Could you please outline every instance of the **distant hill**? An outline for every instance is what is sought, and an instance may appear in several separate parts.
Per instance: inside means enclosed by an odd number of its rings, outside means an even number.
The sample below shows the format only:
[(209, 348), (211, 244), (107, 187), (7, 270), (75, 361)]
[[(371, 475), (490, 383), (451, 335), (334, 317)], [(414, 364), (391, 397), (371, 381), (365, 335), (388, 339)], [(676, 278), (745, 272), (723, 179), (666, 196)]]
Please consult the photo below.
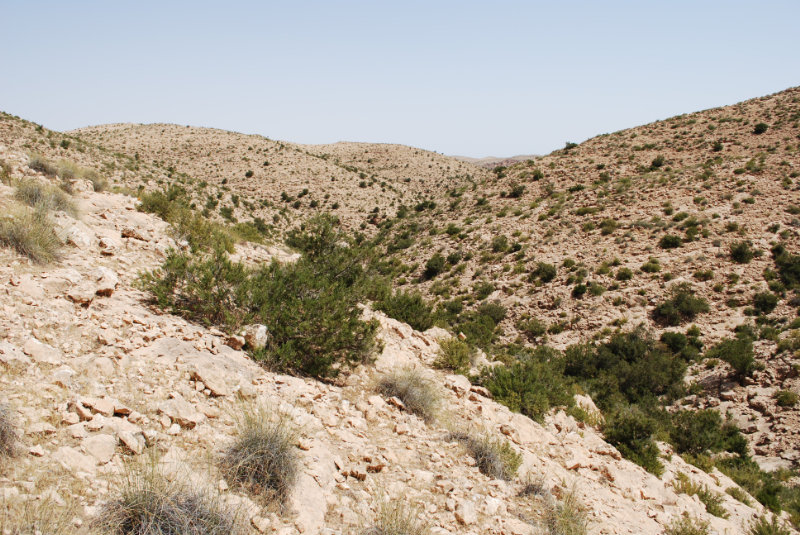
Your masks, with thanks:
[(495, 157), (491, 156), (482, 158), (474, 158), (463, 156), (450, 156), (454, 159), (490, 169), (499, 166), (507, 166), (541, 157), (538, 155), (530, 154), (532, 155), (520, 155), (509, 157)]

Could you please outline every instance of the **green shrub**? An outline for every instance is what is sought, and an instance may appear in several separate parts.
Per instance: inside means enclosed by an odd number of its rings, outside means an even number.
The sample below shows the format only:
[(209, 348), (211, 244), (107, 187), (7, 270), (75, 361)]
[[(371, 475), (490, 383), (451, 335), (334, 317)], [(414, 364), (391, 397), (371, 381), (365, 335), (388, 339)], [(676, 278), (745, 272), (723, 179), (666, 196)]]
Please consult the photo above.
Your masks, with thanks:
[(420, 293), (404, 292), (399, 289), (396, 293), (388, 296), (383, 300), (376, 304), (376, 308), (386, 313), (389, 317), (408, 324), (414, 329), (418, 331), (425, 331), (433, 326), (432, 307), (426, 303), (423, 297)]
[(662, 236), (658, 243), (658, 247), (665, 249), (672, 249), (676, 248), (681, 247), (683, 239), (676, 235), (666, 234)]
[(436, 358), (433, 364), (434, 368), (449, 369), (461, 373), (468, 371), (470, 364), (470, 346), (456, 336), (439, 342), (439, 350)]
[(360, 362), (373, 351), (377, 321), (363, 322), (358, 304), (385, 293), (385, 284), (364, 268), (371, 251), (357, 245), (354, 239), (343, 233), (331, 216), (319, 215), (308, 222), (305, 230), (295, 232), (289, 240), (304, 253), (299, 261), (283, 265), (276, 262), (253, 269), (231, 262), (223, 248), (216, 246), (211, 254), (171, 251), (161, 267), (141, 276), (139, 286), (150, 294), (155, 304), (185, 317), (234, 330), (246, 322), (256, 322), (266, 325), (270, 334), (267, 346), (252, 356), (277, 369), (319, 377), (336, 376), (342, 367)]
[(705, 270), (699, 270), (694, 273), (694, 278), (700, 281), (708, 281), (714, 279), (714, 272), (709, 269)]
[(548, 411), (553, 407), (571, 408), (574, 404), (574, 390), (563, 374), (563, 361), (556, 351), (546, 346), (539, 346), (534, 349), (521, 349), (514, 357), (515, 361), (508, 366), (498, 366), (484, 369), (480, 379), (480, 384), (489, 390), (496, 401), (505, 405), (515, 412), (519, 412), (541, 423)]
[(491, 244), (491, 248), (494, 253), (502, 253), (506, 252), (509, 248), (508, 239), (505, 235), (499, 235), (494, 237)]
[(762, 516), (752, 522), (749, 526), (748, 535), (792, 535), (793, 532), (787, 527), (783, 525), (776, 515), (772, 515), (771, 521), (768, 521), (766, 516)]
[(455, 440), (461, 443), (475, 460), (478, 467), (482, 473), (492, 479), (511, 481), (515, 476), (518, 469), (522, 463), (522, 456), (515, 451), (506, 440), (496, 439), (487, 432), (478, 433), (460, 432), (452, 432), (448, 437), (449, 442)]
[(170, 185), (166, 190), (160, 191), (146, 192), (142, 191), (139, 196), (140, 204), (136, 207), (139, 211), (156, 215), (165, 221), (171, 221), (174, 211), (185, 208), (187, 205), (186, 199), (187, 193), (185, 189), (176, 185)]
[(420, 370), (410, 367), (394, 368), (379, 379), (376, 389), (378, 393), (386, 397), (397, 397), (404, 405), (405, 409), (422, 418), (427, 422), (432, 422), (438, 414), (440, 405), (440, 396), (435, 384), (423, 375)]
[(739, 487), (730, 487), (726, 489), (725, 488), (725, 492), (741, 503), (749, 507), (753, 507), (753, 503), (748, 494)]
[(425, 278), (430, 279), (434, 278), (445, 270), (446, 266), (446, 259), (440, 253), (436, 253), (428, 260), (426, 264), (426, 268), (424, 274)]
[(705, 353), (707, 358), (714, 358), (725, 361), (731, 366), (738, 376), (742, 377), (750, 375), (755, 369), (756, 363), (754, 356), (753, 343), (751, 338), (747, 337), (738, 337), (734, 339), (724, 339)]
[(618, 269), (616, 274), (615, 279), (619, 281), (627, 281), (633, 279), (633, 273), (631, 269), (623, 267)]
[(476, 312), (479, 316), (488, 317), (496, 325), (500, 323), (505, 317), (507, 312), (506, 308), (499, 304), (499, 301), (494, 301), (490, 303), (486, 302), (482, 303), (477, 309)]
[(484, 300), (495, 291), (495, 287), (492, 283), (483, 281), (476, 283), (473, 287), (473, 292), (478, 300)]
[(741, 264), (747, 264), (754, 258), (755, 252), (747, 241), (739, 241), (731, 244), (729, 247), (731, 259), (735, 262)]
[(651, 167), (655, 169), (659, 168), (663, 166), (665, 162), (665, 159), (663, 155), (658, 155), (651, 163)]
[(603, 219), (600, 224), (601, 234), (605, 236), (609, 235), (614, 233), (618, 227), (617, 221), (613, 219)]
[(743, 456), (747, 455), (748, 449), (747, 441), (733, 422), (724, 422), (719, 412), (712, 409), (705, 409), (701, 410), (682, 410), (672, 415), (672, 426), (670, 441), (680, 455), (686, 453), (696, 456), (708, 452), (717, 452), (724, 451), (737, 453)]
[(658, 429), (658, 422), (646, 414), (636, 405), (629, 407), (623, 408), (607, 416), (602, 428), (606, 441), (616, 447), (625, 458), (641, 466), (651, 473), (660, 477), (664, 470), (664, 466), (659, 459), (660, 453), (654, 437)]
[(759, 135), (764, 133), (768, 130), (769, 126), (765, 123), (761, 122), (755, 125), (753, 132), (754, 134)]
[(759, 292), (754, 295), (753, 300), (753, 307), (759, 314), (763, 314), (765, 315), (771, 313), (776, 308), (779, 301), (779, 297), (771, 292)]
[(550, 282), (556, 278), (557, 274), (557, 268), (553, 265), (545, 263), (539, 262), (536, 267), (532, 274), (540, 280), (545, 283)]
[(676, 326), (686, 321), (693, 320), (698, 314), (707, 312), (711, 309), (705, 299), (701, 298), (695, 296), (690, 284), (686, 281), (672, 286), (669, 299), (657, 305), (653, 312), (653, 317), (658, 321), (667, 325)]
[(528, 337), (529, 340), (533, 341), (545, 335), (546, 331), (546, 325), (536, 318), (530, 318), (532, 319), (522, 320), (517, 323), (517, 329)]
[(261, 406), (247, 407), (241, 412), (236, 427), (236, 434), (233, 442), (224, 453), (221, 462), (221, 471), (228, 483), (245, 489), (249, 494), (257, 496), (264, 501), (276, 501), (283, 505), (291, 494), (300, 472), (300, 457), (296, 446), (297, 434), (290, 426), (287, 416), (275, 414)]
[(708, 513), (721, 518), (728, 518), (729, 515), (722, 505), (725, 502), (723, 496), (711, 490), (705, 485), (696, 484), (691, 482), (685, 473), (679, 472), (676, 478), (672, 483), (677, 493), (684, 493), (688, 495), (696, 495), (700, 501), (704, 504)]
[(641, 270), (646, 273), (658, 273), (661, 269), (660, 261), (656, 258), (650, 257), (648, 261), (641, 266)]
[(19, 254), (29, 258), (33, 263), (43, 265), (59, 260), (61, 256), (62, 243), (56, 231), (56, 226), (45, 206), (37, 206), (33, 209), (21, 208), (12, 210), (0, 219), (0, 244), (14, 250)]
[(574, 298), (580, 298), (586, 293), (588, 289), (586, 285), (582, 284), (578, 284), (573, 287), (571, 294)]
[(800, 255), (790, 255), (782, 244), (778, 244), (771, 250), (782, 282), (790, 289), (796, 289), (800, 288)]
[(798, 394), (792, 391), (788, 390), (780, 390), (774, 393), (774, 398), (778, 406), (785, 407), (793, 407), (797, 404), (798, 400)]

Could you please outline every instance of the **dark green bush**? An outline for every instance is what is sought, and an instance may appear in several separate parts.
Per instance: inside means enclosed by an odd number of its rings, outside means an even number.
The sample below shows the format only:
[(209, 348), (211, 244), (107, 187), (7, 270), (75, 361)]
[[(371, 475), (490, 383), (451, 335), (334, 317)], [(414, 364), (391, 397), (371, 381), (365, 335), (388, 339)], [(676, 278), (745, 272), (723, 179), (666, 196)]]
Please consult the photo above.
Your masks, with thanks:
[(309, 221), (305, 230), (293, 231), (287, 241), (304, 253), (299, 261), (283, 265), (276, 262), (253, 269), (231, 262), (223, 248), (218, 246), (209, 254), (171, 251), (160, 268), (144, 274), (140, 279), (141, 288), (149, 292), (156, 305), (188, 318), (234, 330), (246, 322), (257, 322), (266, 325), (270, 334), (267, 346), (253, 356), (280, 370), (321, 377), (336, 376), (342, 367), (360, 362), (373, 350), (377, 323), (361, 321), (359, 303), (386, 295), (385, 284), (365, 269), (371, 251), (356, 244), (354, 239), (341, 231), (336, 220), (328, 215), (320, 215)]
[(498, 324), (506, 317), (507, 309), (500, 304), (498, 300), (490, 303), (484, 302), (478, 307), (476, 311), (479, 316), (489, 317), (494, 324)]
[(376, 308), (384, 312), (390, 317), (402, 322), (409, 324), (413, 329), (420, 331), (425, 331), (433, 326), (432, 307), (427, 304), (420, 293), (403, 292), (401, 289), (376, 304)]
[(730, 244), (729, 248), (731, 259), (735, 262), (741, 264), (747, 264), (755, 257), (755, 253), (750, 244), (745, 241), (740, 241)]
[(505, 235), (500, 235), (493, 238), (491, 245), (492, 251), (495, 253), (502, 253), (506, 252), (509, 248), (508, 239)]
[(719, 412), (713, 409), (705, 409), (701, 410), (682, 410), (672, 415), (672, 429), (670, 435), (670, 440), (678, 453), (683, 454), (699, 455), (708, 452), (717, 452), (724, 451), (736, 453), (743, 457), (748, 454), (748, 444), (746, 439), (735, 424), (731, 422), (724, 422)]
[(573, 287), (571, 294), (574, 298), (582, 298), (585, 293), (586, 293), (588, 289), (586, 285), (584, 284), (578, 284)]
[(654, 168), (659, 168), (663, 166), (665, 162), (665, 159), (663, 155), (658, 155), (651, 163), (651, 167)]
[(605, 219), (600, 222), (601, 234), (604, 235), (609, 235), (614, 233), (618, 227), (617, 221), (613, 219)]
[(764, 133), (768, 130), (769, 126), (765, 123), (761, 122), (755, 125), (753, 132), (754, 134), (759, 135)]
[(483, 281), (476, 283), (473, 287), (473, 291), (475, 295), (478, 300), (484, 300), (495, 291), (495, 286), (489, 282)]
[(616, 447), (625, 458), (641, 466), (654, 475), (659, 476), (663, 473), (664, 467), (659, 459), (660, 453), (654, 437), (659, 428), (657, 421), (650, 417), (637, 406), (631, 406), (617, 411), (607, 417), (602, 428), (606, 441)]
[(760, 314), (769, 314), (776, 308), (779, 301), (779, 297), (771, 292), (759, 292), (754, 295), (753, 300), (753, 308)]
[(776, 405), (783, 407), (794, 407), (797, 403), (799, 398), (798, 394), (790, 390), (779, 390), (773, 396), (776, 401)]
[(672, 249), (676, 248), (681, 247), (683, 241), (680, 237), (676, 235), (666, 234), (660, 239), (658, 243), (658, 247), (665, 249)]
[(641, 270), (646, 273), (655, 273), (661, 271), (661, 266), (659, 260), (651, 257), (648, 261), (641, 266)]
[(446, 264), (446, 259), (440, 253), (436, 253), (428, 260), (426, 264), (426, 268), (424, 274), (425, 278), (430, 279), (434, 278), (445, 270)]
[(694, 319), (698, 314), (707, 312), (711, 309), (705, 299), (701, 298), (695, 296), (690, 284), (687, 281), (682, 283), (673, 285), (670, 291), (670, 298), (656, 306), (653, 312), (653, 317), (658, 321), (667, 325), (676, 326), (684, 322)]
[(787, 288), (792, 289), (800, 289), (800, 255), (790, 255), (781, 243), (772, 248), (772, 252), (780, 278)]
[(618, 269), (615, 278), (619, 281), (627, 281), (633, 279), (633, 274), (632, 270), (628, 268), (623, 267)]
[(740, 336), (734, 339), (724, 339), (706, 352), (706, 357), (711, 359), (715, 358), (727, 362), (734, 370), (738, 376), (742, 377), (750, 375), (755, 369), (756, 362), (754, 356), (753, 343), (751, 338), (747, 336)]
[(519, 331), (527, 336), (529, 340), (533, 341), (545, 335), (546, 331), (546, 325), (536, 318), (529, 319), (518, 322), (517, 327)]
[(540, 262), (532, 273), (535, 277), (539, 278), (542, 282), (546, 283), (554, 280), (557, 275), (557, 269), (554, 265)]
[(563, 374), (563, 360), (559, 356), (558, 352), (546, 346), (539, 346), (535, 349), (523, 348), (514, 356), (515, 360), (510, 366), (497, 366), (485, 369), (480, 379), (480, 384), (488, 389), (496, 400), (505, 405), (515, 412), (519, 412), (541, 422), (551, 407), (563, 407), (568, 408), (574, 405), (574, 389)]

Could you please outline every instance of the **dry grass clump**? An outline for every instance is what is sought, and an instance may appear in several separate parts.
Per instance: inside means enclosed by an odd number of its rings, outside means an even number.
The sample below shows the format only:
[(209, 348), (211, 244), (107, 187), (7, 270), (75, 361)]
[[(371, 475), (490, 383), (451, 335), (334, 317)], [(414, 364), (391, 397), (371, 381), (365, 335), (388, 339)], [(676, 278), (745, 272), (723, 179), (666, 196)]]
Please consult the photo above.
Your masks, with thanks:
[(586, 535), (588, 531), (588, 519), (586, 509), (574, 485), (562, 495), (560, 501), (551, 496), (546, 499), (541, 521), (542, 525), (542, 533), (549, 535)]
[(58, 167), (51, 161), (40, 154), (36, 153), (30, 153), (29, 158), (28, 167), (31, 169), (52, 177), (56, 176), (58, 172)]
[(529, 471), (522, 482), (522, 487), (516, 496), (520, 497), (533, 496), (537, 497), (549, 495), (549, 490), (547, 487), (547, 475), (544, 473), (534, 475)]
[(0, 533), (12, 535), (72, 535), (82, 532), (73, 524), (73, 519), (79, 516), (77, 504), (69, 496), (59, 504), (50, 495), (44, 494), (41, 499), (25, 499), (20, 496), (14, 496), (4, 499), (0, 494)]
[(225, 504), (216, 491), (189, 483), (187, 478), (177, 473), (165, 474), (164, 469), (156, 458), (148, 456), (144, 461), (131, 462), (120, 479), (119, 496), (116, 500), (106, 503), (94, 524), (103, 534), (128, 535), (242, 535), (246, 532), (241, 525), (239, 511)]
[(778, 519), (777, 515), (772, 515), (771, 522), (766, 520), (766, 516), (762, 516), (752, 522), (749, 527), (748, 535), (791, 535), (793, 532), (781, 522)]
[(32, 207), (43, 208), (47, 210), (62, 211), (74, 216), (77, 214), (77, 208), (73, 200), (69, 195), (59, 188), (48, 184), (43, 184), (34, 180), (21, 180), (16, 185), (15, 198), (20, 201)]
[(11, 172), (11, 168), (9, 164), (4, 160), (0, 160), (0, 183), (6, 184), (10, 184), (11, 180), (10, 176)]
[(286, 418), (262, 407), (246, 407), (237, 425), (237, 433), (234, 443), (225, 453), (221, 462), (221, 471), (229, 483), (242, 487), (250, 493), (267, 501), (276, 501), (282, 505), (289, 496), (297, 480), (300, 468), (299, 456), (295, 445), (297, 437)]
[(508, 481), (513, 479), (522, 463), (522, 456), (514, 451), (510, 444), (504, 440), (494, 438), (488, 431), (479, 433), (456, 431), (450, 433), (447, 440), (456, 440), (461, 443), (475, 460), (481, 472), (490, 478)]
[(428, 379), (418, 370), (411, 367), (402, 367), (394, 369), (380, 378), (376, 388), (377, 392), (386, 397), (396, 397), (404, 404), (406, 409), (429, 422), (435, 420), (439, 410), (440, 402), (440, 395), (434, 383)]
[(376, 515), (371, 526), (362, 531), (362, 535), (426, 535), (430, 532), (428, 525), (419, 518), (421, 512), (415, 507), (407, 504), (405, 499), (388, 500), (384, 497), (378, 499)]
[(0, 456), (7, 457), (11, 457), (15, 455), (17, 446), (18, 439), (16, 433), (12, 412), (9, 406), (4, 403), (0, 403)]
[(37, 206), (33, 209), (21, 208), (12, 210), (9, 214), (0, 218), (0, 244), (13, 249), (37, 264), (46, 264), (59, 259), (62, 244), (56, 232), (54, 223), (50, 217), (46, 208), (41, 206)]
[(667, 535), (709, 535), (709, 530), (710, 524), (706, 521), (695, 519), (687, 514), (673, 520), (665, 529), (664, 534)]

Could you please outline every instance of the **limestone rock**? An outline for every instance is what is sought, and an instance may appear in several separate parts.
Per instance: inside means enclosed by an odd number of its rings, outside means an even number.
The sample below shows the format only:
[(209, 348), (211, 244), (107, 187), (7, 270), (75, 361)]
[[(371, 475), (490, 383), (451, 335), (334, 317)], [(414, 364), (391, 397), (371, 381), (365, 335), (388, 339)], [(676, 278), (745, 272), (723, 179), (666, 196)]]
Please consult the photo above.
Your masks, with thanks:
[(264, 347), (268, 338), (268, 331), (266, 325), (254, 324), (244, 328), (243, 333), (244, 338), (248, 346), (253, 349), (260, 349)]
[(41, 364), (47, 364), (56, 366), (61, 364), (63, 360), (61, 351), (51, 346), (42, 343), (34, 338), (30, 338), (23, 347), (23, 352), (31, 357), (34, 362)]
[(60, 448), (52, 454), (51, 459), (55, 462), (59, 463), (63, 468), (71, 472), (84, 472), (95, 476), (96, 470), (96, 463), (95, 458), (89, 455), (85, 455), (71, 447), (65, 446)]
[(99, 463), (104, 464), (110, 461), (114, 454), (115, 453), (117, 441), (113, 436), (106, 434), (100, 434), (91, 436), (83, 440), (82, 446), (86, 452), (96, 459)]

